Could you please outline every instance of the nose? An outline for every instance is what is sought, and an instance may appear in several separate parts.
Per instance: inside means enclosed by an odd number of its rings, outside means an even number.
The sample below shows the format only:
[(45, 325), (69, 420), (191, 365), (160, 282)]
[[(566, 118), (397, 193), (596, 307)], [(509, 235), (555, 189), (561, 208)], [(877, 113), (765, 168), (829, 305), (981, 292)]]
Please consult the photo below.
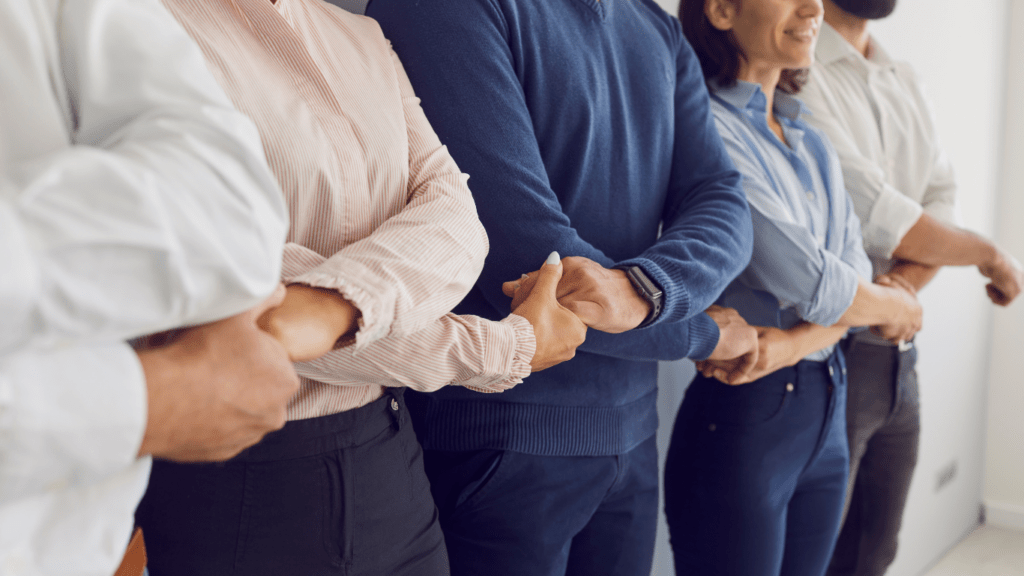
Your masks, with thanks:
[(819, 18), (823, 13), (823, 5), (822, 0), (801, 0), (801, 5), (798, 11), (799, 15), (806, 18)]

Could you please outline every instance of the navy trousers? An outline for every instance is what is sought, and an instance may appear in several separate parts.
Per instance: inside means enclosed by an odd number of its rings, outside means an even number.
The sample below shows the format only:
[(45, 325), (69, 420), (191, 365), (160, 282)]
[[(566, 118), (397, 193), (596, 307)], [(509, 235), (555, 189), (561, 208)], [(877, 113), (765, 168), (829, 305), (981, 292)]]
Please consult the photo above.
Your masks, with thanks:
[(849, 459), (845, 420), (845, 364), (838, 350), (827, 362), (802, 362), (742, 386), (729, 386), (698, 375), (688, 389), (676, 421), (665, 470), (665, 501), (677, 576), (823, 576), (837, 537), (842, 515)]
[(659, 495), (656, 440), (654, 436), (622, 455), (595, 457), (536, 456), (516, 452), (493, 450), (463, 452), (425, 451), (425, 462), (449, 552), (452, 576), (645, 576), (650, 574), (653, 557)]
[(400, 390), (393, 390), (367, 406), (330, 416), (294, 421), (227, 463), (198, 465), (155, 462), (148, 490), (136, 513), (137, 522), (144, 528), (151, 576), (448, 576), (447, 559), (442, 536), (422, 465), (422, 452), (413, 432)]

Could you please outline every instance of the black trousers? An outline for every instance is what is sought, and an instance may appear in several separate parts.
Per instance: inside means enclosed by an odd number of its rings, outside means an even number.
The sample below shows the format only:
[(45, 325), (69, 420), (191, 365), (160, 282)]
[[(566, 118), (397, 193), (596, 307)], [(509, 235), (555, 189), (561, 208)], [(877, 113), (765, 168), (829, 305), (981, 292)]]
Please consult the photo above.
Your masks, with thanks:
[(449, 570), (446, 550), (422, 461), (422, 453), (409, 420), (401, 390), (392, 390), (379, 400), (361, 408), (329, 416), (291, 422), (230, 461), (220, 464), (180, 464), (155, 461), (148, 491), (137, 511), (137, 522), (144, 529), (151, 576), (448, 576)]
[(866, 343), (854, 335), (843, 343), (848, 362), (849, 391), (847, 411), (847, 430), (851, 454), (851, 472), (847, 492), (847, 513), (829, 570), (829, 576), (882, 576), (896, 556), (898, 535), (914, 469), (917, 462), (920, 431), (920, 406), (916, 371), (917, 351), (915, 345), (901, 352), (895, 347)]

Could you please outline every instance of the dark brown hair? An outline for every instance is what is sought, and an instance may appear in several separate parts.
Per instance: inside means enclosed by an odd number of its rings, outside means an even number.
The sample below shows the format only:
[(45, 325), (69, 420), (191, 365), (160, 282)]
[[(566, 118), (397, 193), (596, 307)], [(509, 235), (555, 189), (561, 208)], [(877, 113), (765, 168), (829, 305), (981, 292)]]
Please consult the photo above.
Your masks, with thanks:
[[(706, 0), (680, 0), (678, 15), (685, 36), (694, 49), (700, 62), (706, 82), (714, 80), (723, 86), (728, 87), (736, 83), (743, 54), (741, 49), (736, 43), (731, 32), (719, 30), (712, 25), (705, 14)], [(797, 94), (807, 82), (808, 69), (783, 69), (778, 87), (786, 93)], [(726, 0), (737, 5), (743, 0)]]

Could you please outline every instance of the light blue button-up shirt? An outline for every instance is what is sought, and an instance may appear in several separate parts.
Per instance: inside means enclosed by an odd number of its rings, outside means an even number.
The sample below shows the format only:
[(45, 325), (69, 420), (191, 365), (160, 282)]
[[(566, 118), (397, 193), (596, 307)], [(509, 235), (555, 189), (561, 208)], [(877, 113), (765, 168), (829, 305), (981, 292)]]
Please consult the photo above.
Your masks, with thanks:
[[(712, 111), (723, 142), (744, 179), (743, 184), (753, 217), (754, 247), (751, 263), (727, 289), (717, 303), (736, 309), (751, 324), (786, 329), (804, 321), (826, 326), (836, 323), (853, 302), (860, 277), (871, 279), (871, 265), (863, 247), (860, 224), (845, 190), (838, 156), (825, 136), (800, 118), (808, 113), (799, 100), (779, 90), (775, 93), (774, 109), (787, 142), (780, 141), (766, 123), (766, 99), (759, 85), (741, 81), (729, 88), (712, 84)], [(806, 360), (825, 360), (833, 347), (806, 356)]]

